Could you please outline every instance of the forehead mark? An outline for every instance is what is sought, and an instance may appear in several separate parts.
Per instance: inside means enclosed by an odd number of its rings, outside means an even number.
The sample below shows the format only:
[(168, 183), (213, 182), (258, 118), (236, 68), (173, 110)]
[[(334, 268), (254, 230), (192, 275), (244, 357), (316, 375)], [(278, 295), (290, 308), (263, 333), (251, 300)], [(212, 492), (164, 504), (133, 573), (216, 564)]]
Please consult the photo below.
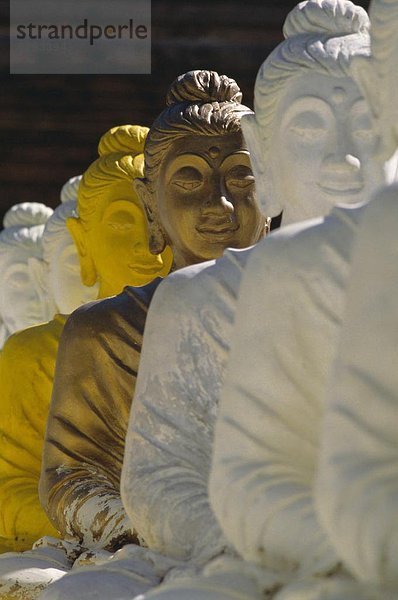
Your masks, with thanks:
[(332, 92), (331, 99), (333, 103), (339, 105), (343, 103), (347, 98), (347, 92), (341, 87), (335, 87)]
[(220, 147), (216, 146), (213, 146), (209, 148), (208, 152), (211, 158), (215, 158), (219, 156), (220, 152)]

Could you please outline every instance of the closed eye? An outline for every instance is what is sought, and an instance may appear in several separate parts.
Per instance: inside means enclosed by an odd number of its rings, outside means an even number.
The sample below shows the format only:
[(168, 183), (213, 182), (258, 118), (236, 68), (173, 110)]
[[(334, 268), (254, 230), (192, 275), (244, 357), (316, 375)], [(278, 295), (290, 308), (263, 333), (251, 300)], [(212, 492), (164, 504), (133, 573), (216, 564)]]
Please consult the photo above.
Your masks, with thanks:
[(26, 288), (30, 283), (29, 279), (23, 280), (25, 279), (11, 279), (7, 284), (11, 289), (20, 290)]
[(243, 189), (248, 187), (254, 184), (254, 176), (249, 176), (251, 177), (247, 177), (238, 179), (228, 179), (228, 185), (231, 186), (237, 187)]
[(370, 141), (374, 139), (375, 135), (373, 130), (371, 129), (366, 128), (362, 129), (358, 129), (354, 131), (353, 132), (353, 137), (358, 140), (361, 141)]
[(314, 141), (322, 139), (326, 133), (326, 129), (322, 128), (314, 127), (309, 127), (296, 125), (290, 127), (290, 131), (297, 136), (302, 138), (303, 140)]
[(108, 225), (110, 228), (119, 232), (125, 232), (130, 231), (133, 227), (133, 223), (129, 222), (119, 223), (121, 222), (108, 222)]
[(201, 186), (202, 182), (198, 180), (193, 181), (179, 180), (174, 180), (173, 183), (174, 185), (187, 191), (192, 191), (196, 189)]

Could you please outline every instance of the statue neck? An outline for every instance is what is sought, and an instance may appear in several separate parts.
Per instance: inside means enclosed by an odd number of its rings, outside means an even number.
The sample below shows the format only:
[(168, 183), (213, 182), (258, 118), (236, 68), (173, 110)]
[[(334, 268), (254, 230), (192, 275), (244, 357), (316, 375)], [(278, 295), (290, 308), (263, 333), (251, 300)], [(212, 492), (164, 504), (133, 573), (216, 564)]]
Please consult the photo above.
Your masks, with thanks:
[(98, 295), (97, 299), (102, 299), (119, 294), (122, 290), (122, 289), (115, 288), (117, 287), (111, 285), (104, 281), (101, 281), (100, 283)]

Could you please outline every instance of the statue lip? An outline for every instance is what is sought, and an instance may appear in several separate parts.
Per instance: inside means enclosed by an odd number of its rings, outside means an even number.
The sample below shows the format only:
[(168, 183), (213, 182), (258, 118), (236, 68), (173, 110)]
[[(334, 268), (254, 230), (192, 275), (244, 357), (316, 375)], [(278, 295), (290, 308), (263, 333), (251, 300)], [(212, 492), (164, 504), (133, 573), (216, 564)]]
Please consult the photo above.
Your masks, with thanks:
[(317, 183), (318, 187), (323, 191), (329, 194), (338, 195), (348, 195), (357, 194), (363, 190), (364, 186), (363, 182), (341, 181), (336, 181)]
[(196, 226), (196, 231), (201, 234), (216, 235), (231, 235), (237, 231), (241, 227), (236, 221), (226, 220), (224, 216), (222, 219), (217, 218), (211, 219), (207, 219), (200, 225)]

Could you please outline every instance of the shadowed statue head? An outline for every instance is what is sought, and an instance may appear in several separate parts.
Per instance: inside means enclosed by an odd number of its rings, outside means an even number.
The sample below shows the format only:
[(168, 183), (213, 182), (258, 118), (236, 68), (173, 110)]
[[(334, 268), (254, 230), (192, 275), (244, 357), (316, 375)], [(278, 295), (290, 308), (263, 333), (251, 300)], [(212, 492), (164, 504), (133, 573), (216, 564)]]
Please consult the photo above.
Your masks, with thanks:
[(252, 111), (240, 104), (242, 95), (235, 81), (225, 76), (212, 71), (191, 71), (181, 76), (170, 86), (166, 99), (167, 108), (160, 114), (151, 127), (145, 145), (145, 178), (135, 182), (136, 188), (145, 206), (150, 229), (150, 246), (153, 253), (160, 253), (168, 243), (172, 247), (177, 267), (200, 262), (220, 256), (227, 246), (241, 248), (254, 244), (264, 232), (265, 220), (257, 206), (249, 155), (241, 130), (241, 116)]

